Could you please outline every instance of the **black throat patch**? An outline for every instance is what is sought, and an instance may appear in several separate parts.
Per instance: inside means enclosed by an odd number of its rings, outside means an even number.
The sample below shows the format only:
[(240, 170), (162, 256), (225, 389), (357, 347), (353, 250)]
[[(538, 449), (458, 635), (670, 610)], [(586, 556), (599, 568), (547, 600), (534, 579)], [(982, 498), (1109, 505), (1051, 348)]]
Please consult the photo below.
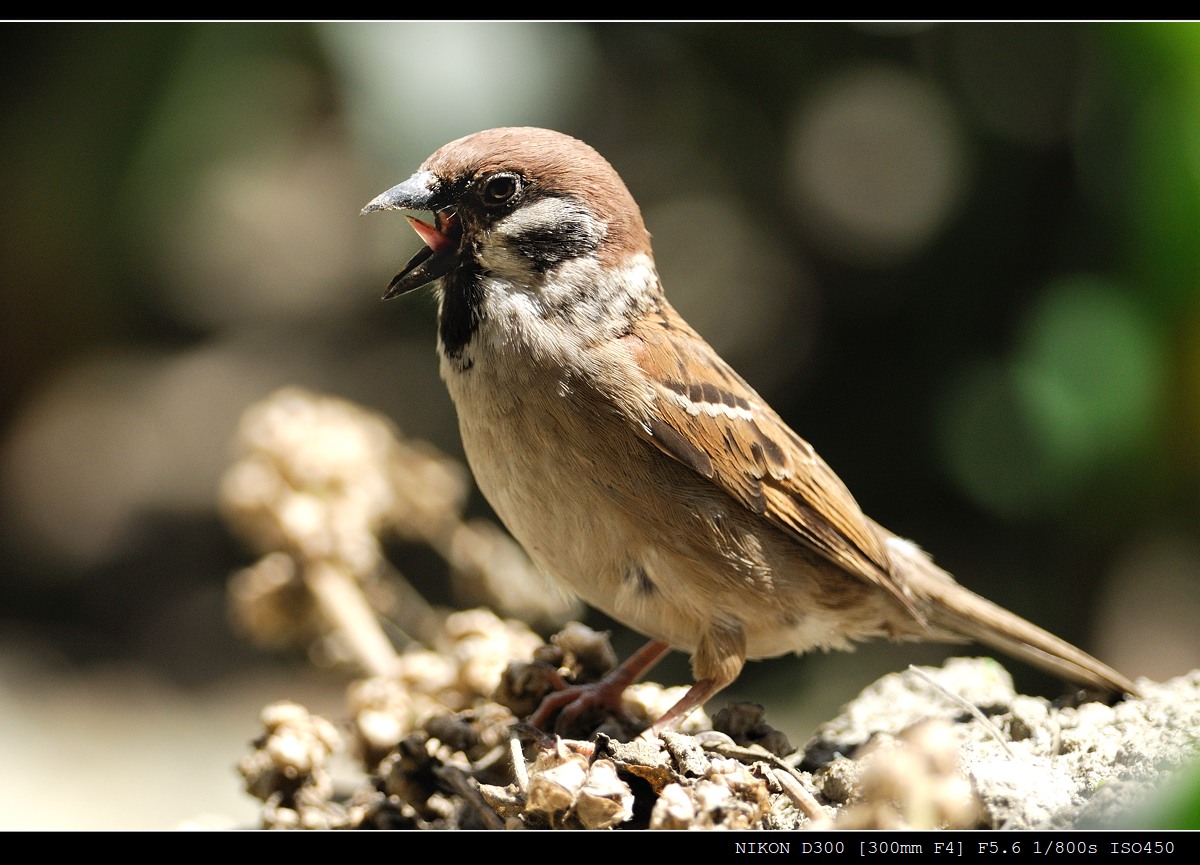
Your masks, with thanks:
[(480, 267), (472, 260), (465, 260), (443, 279), (441, 304), (439, 314), (439, 335), (444, 354), (450, 359), (459, 360), (480, 324), (483, 293)]

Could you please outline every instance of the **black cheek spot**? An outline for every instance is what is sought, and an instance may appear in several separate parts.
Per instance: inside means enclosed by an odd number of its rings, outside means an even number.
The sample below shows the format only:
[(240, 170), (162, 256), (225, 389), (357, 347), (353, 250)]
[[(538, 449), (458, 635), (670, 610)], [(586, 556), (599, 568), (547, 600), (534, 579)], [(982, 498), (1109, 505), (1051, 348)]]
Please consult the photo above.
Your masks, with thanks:
[(585, 222), (567, 220), (550, 226), (531, 228), (513, 239), (513, 243), (518, 253), (529, 261), (536, 272), (541, 273), (560, 263), (589, 253), (596, 249), (601, 237)]

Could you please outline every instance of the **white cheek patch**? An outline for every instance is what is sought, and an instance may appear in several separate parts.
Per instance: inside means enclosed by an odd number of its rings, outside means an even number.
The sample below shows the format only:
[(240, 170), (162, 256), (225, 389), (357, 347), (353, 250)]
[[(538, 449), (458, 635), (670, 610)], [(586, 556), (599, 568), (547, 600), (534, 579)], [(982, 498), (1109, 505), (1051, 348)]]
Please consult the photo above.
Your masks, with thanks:
[(522, 285), (535, 282), (536, 276), (527, 260), (502, 240), (498, 242), (489, 239), (488, 241), (478, 244), (474, 250), (478, 263), (487, 274), (513, 284)]
[(515, 287), (540, 291), (550, 275), (557, 270), (585, 257), (600, 245), (606, 233), (606, 226), (580, 204), (569, 199), (550, 197), (525, 202), (479, 235), (473, 250), (480, 265), (491, 275), (511, 282)]
[(598, 240), (604, 236), (605, 226), (582, 206), (568, 199), (553, 197), (546, 197), (520, 206), (494, 226), (493, 232), (497, 238), (503, 241), (517, 241), (532, 235), (550, 235), (560, 232), (564, 225), (578, 226), (577, 230), (590, 235)]

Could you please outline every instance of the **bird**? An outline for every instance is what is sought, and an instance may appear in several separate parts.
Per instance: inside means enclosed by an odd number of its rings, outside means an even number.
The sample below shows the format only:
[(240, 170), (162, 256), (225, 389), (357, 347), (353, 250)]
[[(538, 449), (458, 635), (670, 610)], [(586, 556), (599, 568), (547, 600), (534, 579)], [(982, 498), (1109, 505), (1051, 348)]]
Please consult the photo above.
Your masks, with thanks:
[[(675, 310), (665, 296), (640, 208), (615, 169), (592, 146), (559, 131), (513, 126), (472, 133), (436, 149), (411, 177), (372, 199), (362, 213), (397, 210), (432, 213), (431, 221), (405, 215), (424, 245), (390, 282), (384, 300), (436, 282), (439, 370), (456, 408), (464, 452), (478, 485), (495, 512), (540, 569), (594, 607), (651, 639), (590, 696), (608, 703), (671, 648), (690, 653), (694, 684), (650, 729), (669, 730), (737, 678), (746, 661), (815, 649), (848, 649), (864, 639), (978, 641), (1087, 688), (1111, 694), (1139, 694), (1132, 681), (1083, 651), (962, 586), (917, 546), (868, 518), (835, 472)], [(532, 720), (544, 725), (586, 694), (549, 696)]]

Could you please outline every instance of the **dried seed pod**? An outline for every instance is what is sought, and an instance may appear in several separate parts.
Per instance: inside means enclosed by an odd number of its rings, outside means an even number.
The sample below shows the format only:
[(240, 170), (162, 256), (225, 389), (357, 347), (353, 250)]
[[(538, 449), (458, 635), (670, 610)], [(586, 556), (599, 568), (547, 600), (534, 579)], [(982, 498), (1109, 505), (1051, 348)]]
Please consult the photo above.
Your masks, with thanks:
[(958, 764), (958, 742), (953, 728), (945, 721), (931, 719), (913, 725), (896, 736), (880, 734), (862, 750), (858, 761), (862, 768), (857, 799), (839, 817), (836, 824), (839, 828), (881, 828), (892, 829), (975, 828), (980, 818), (979, 802), (969, 782), (962, 774)]
[(691, 829), (695, 823), (696, 815), (695, 803), (690, 791), (677, 783), (671, 783), (662, 789), (652, 809), (649, 824), (650, 829), (673, 830)]
[(445, 619), (445, 635), (449, 645), (442, 647), (458, 664), (458, 687), (471, 696), (490, 696), (498, 687), (505, 667), (513, 660), (530, 660), (534, 651), (543, 641), (523, 623), (502, 620), (490, 611), (477, 609), (453, 614)]
[(236, 628), (263, 648), (277, 649), (306, 646), (324, 632), (324, 622), (317, 609), (310, 591), (304, 583), (292, 557), (276, 551), (265, 556), (253, 565), (234, 573), (229, 585), (229, 612)]
[(255, 750), (241, 759), (237, 767), (245, 781), (247, 791), (264, 802), (262, 813), (263, 825), (269, 827), (331, 827), (344, 824), (347, 818), (344, 809), (332, 803), (333, 785), (327, 766), (328, 757), (341, 746), (340, 736), (332, 724), (295, 703), (281, 702), (266, 706), (259, 717), (267, 731), (255, 742)]
[(629, 786), (619, 778), (615, 764), (608, 760), (598, 758), (589, 768), (586, 781), (579, 793), (575, 806), (575, 813), (581, 824), (588, 829), (610, 828), (632, 818), (634, 796)]
[(609, 632), (596, 631), (576, 621), (567, 623), (560, 631), (551, 638), (552, 643), (562, 649), (565, 656), (562, 663), (569, 668), (568, 676), (572, 682), (586, 682), (598, 680), (617, 665), (616, 651), (612, 648)]
[(527, 799), (527, 810), (547, 816), (553, 822), (564, 815), (573, 807), (580, 792), (587, 780), (588, 766), (587, 758), (575, 753), (543, 752), (529, 771), (530, 784)]
[(713, 729), (728, 734), (737, 744), (747, 746), (757, 744), (770, 753), (780, 757), (786, 756), (795, 750), (785, 734), (766, 723), (764, 709), (761, 704), (749, 702), (739, 702), (730, 704), (713, 715)]

